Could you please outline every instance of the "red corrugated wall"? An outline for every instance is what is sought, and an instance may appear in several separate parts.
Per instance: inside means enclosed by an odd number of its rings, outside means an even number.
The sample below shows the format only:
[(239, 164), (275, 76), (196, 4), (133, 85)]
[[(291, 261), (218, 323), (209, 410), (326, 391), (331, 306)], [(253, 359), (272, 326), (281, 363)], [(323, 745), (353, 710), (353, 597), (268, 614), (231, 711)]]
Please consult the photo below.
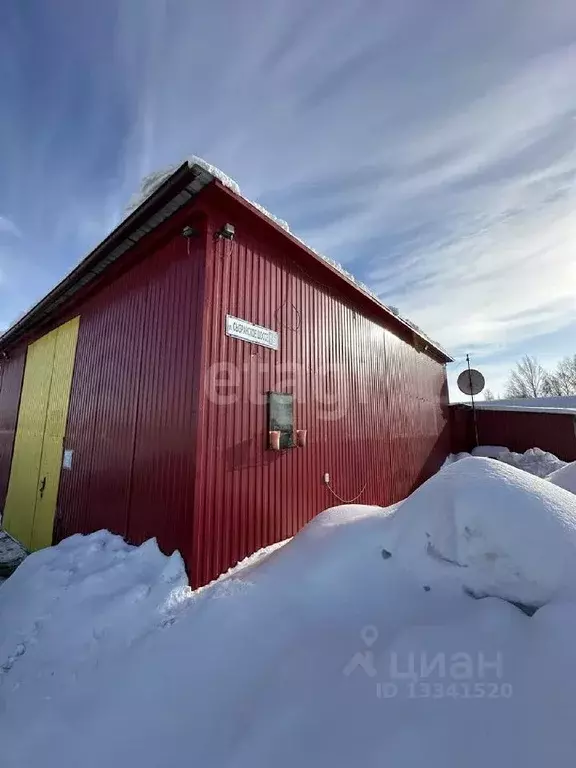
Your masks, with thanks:
[[(504, 446), (515, 452), (524, 452), (530, 448), (537, 447), (553, 453), (565, 461), (576, 461), (576, 443), (575, 418), (569, 414), (555, 414), (538, 412), (493, 410), (480, 408), (476, 412), (477, 416), (478, 438), (480, 445), (499, 445)], [(452, 448), (454, 452), (471, 451), (475, 444), (473, 415), (471, 408), (458, 405), (451, 406)]]
[(7, 492), (17, 420), (26, 353), (25, 348), (16, 351), (5, 360), (0, 361), (0, 510), (3, 509)]
[(74, 451), (72, 469), (62, 471), (56, 526), (56, 539), (75, 533), (105, 528), (123, 535), (136, 544), (154, 535), (167, 553), (176, 548), (189, 555), (192, 539), (198, 385), (205, 242), (204, 237), (188, 240), (178, 234), (126, 271), (119, 275), (78, 308), (81, 318), (65, 445)]
[[(443, 365), (408, 344), (413, 334), (391, 318), (386, 324), (340, 280), (239, 202), (229, 199), (213, 186), (115, 265), (98, 284), (37, 335), (78, 313), (81, 317), (65, 444), (73, 453), (72, 469), (62, 471), (56, 519), (56, 538), (106, 527), (137, 543), (154, 534), (166, 553), (178, 548), (185, 557), (194, 585), (204, 583), (258, 548), (292, 535), (322, 509), (346, 501), (388, 504), (405, 496), (439, 467), (449, 449), (446, 378)], [(266, 391), (293, 391), (296, 427), (308, 429), (308, 447), (278, 454), (267, 450)], [(280, 334), (280, 350), (275, 352), (224, 336), (224, 320), (227, 313), (276, 329)], [(213, 233), (227, 220), (237, 226), (236, 242), (213, 241)], [(203, 236), (188, 241), (179, 234), (182, 224), (197, 220)], [(194, 211), (200, 208), (209, 215), (209, 231)], [(330, 473), (332, 491), (323, 484), (323, 473)], [(226, 376), (232, 376), (232, 387), (221, 391)], [(15, 423), (17, 402), (7, 409)], [(210, 378), (221, 363), (220, 382)]]
[[(299, 248), (237, 206), (219, 207), (212, 196), (211, 227), (218, 229), (226, 220), (236, 225), (236, 242), (218, 241), (208, 253), (203, 350), (203, 401), (199, 426), (193, 562), (193, 583), (201, 585), (258, 548), (290, 536), (322, 509), (347, 501), (387, 505), (402, 498), (439, 468), (449, 450), (445, 366), (420, 353), (365, 315), (345, 297), (323, 283), (323, 268), (297, 261)], [(277, 453), (267, 450), (266, 391), (294, 392), (296, 428), (308, 430), (308, 446)], [(277, 352), (225, 336), (225, 314), (233, 315), (280, 332), (280, 347)], [(322, 483), (325, 472), (330, 473), (332, 492)]]

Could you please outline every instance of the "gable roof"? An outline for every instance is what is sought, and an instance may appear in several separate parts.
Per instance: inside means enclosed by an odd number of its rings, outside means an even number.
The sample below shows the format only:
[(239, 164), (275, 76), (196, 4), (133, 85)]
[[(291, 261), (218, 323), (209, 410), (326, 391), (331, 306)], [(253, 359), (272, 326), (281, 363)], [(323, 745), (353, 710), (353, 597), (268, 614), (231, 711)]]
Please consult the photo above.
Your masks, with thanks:
[(53, 315), (83, 288), (100, 277), (105, 270), (119, 259), (137, 243), (180, 209), (211, 183), (243, 205), (307, 253), (309, 257), (322, 264), (366, 300), (370, 301), (379, 314), (384, 314), (393, 327), (400, 327), (410, 332), (422, 349), (433, 350), (442, 362), (452, 362), (451, 358), (443, 348), (406, 320), (389, 308), (336, 264), (315, 252), (272, 217), (268, 216), (261, 207), (250, 203), (235, 190), (228, 188), (211, 173), (209, 168), (199, 163), (186, 161), (165, 179), (162, 183), (59, 283), (45, 296), (0, 336), (0, 349), (8, 347)]

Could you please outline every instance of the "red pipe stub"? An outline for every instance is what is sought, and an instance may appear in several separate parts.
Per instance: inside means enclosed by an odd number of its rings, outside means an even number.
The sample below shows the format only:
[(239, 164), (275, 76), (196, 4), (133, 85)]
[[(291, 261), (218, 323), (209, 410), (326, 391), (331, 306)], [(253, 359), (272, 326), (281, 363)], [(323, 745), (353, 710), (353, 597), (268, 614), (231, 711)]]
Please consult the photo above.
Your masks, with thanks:
[(298, 447), (305, 447), (307, 440), (307, 429), (299, 429), (296, 433), (296, 442)]
[(280, 451), (280, 440), (281, 432), (278, 430), (270, 430), (269, 433), (269, 446), (271, 450)]

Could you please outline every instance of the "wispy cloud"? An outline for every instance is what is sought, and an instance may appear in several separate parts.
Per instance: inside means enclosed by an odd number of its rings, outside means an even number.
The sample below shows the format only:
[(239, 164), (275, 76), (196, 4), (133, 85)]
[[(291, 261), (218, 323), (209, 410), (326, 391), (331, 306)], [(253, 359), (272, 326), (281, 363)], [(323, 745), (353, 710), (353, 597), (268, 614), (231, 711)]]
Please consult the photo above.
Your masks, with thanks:
[(21, 233), (17, 226), (9, 219), (0, 215), (0, 233), (6, 233), (13, 236), (17, 237), (21, 237)]
[[(435, 18), (418, 17), (413, 7), (388, 14), (360, 2), (345, 4), (334, 14), (302, 17), (287, 4), (231, 16), (226, 27), (200, 44), (200, 56), (209, 45), (217, 71), (201, 84), (186, 85), (188, 55), (167, 13), (163, 21), (165, 34), (176, 35), (171, 51), (148, 50), (149, 60), (160, 64), (142, 91), (147, 118), (141, 126), (144, 165), (152, 166), (178, 148), (188, 151), (196, 148), (237, 177), (248, 193), (271, 205), (316, 246), (349, 263), (383, 294), (449, 347), (486, 352), (493, 344), (508, 344), (566, 326), (576, 315), (572, 286), (576, 275), (572, 250), (576, 240), (574, 173), (576, 169), (576, 90), (573, 86), (576, 47), (564, 44), (557, 25), (545, 20), (534, 3), (524, 6), (522, 15), (504, 17), (502, 29), (494, 28), (493, 7), (483, 14), (458, 12), (446, 31)], [(164, 148), (152, 152), (146, 135), (165, 136)], [(192, 106), (181, 103), (186, 94), (207, 111), (193, 119)], [(478, 38), (491, 43), (493, 62), (478, 50)], [(567, 23), (576, 19), (569, 7), (557, 5)], [(524, 30), (524, 38), (509, 37), (515, 22)], [(526, 44), (538, 31), (543, 32), (540, 45)], [(469, 39), (474, 56), (468, 54), (461, 38)], [(165, 76), (174, 87), (158, 87)], [(449, 33), (457, 31), (461, 41), (450, 40)]]
[[(66, 11), (67, 23), (38, 6), (30, 33), (22, 20), (6, 28), (0, 62), (22, 62), (9, 105), (17, 119), (2, 144), (11, 148), (2, 165), (8, 182), (0, 193), (0, 210), (28, 214), (26, 251), (40, 265), (55, 264), (38, 277), (30, 292), (45, 290), (116, 222), (143, 175), (192, 153), (201, 155), (237, 179), (246, 194), (289, 221), (295, 232), (340, 261), (456, 353), (470, 348), (489, 365), (506, 366), (505, 351), (538, 351), (538, 337), (565, 329), (576, 320), (574, 285), (576, 130), (575, 48), (576, 10), (568, 0), (528, 0), (520, 5), (491, 0), (479, 4), (374, 2), (370, 0), (301, 4), (283, 0), (231, 4), (221, 0), (202, 6), (168, 0), (105, 0), (96, 7), (84, 0)], [(22, 180), (22, 167), (28, 158), (34, 173), (34, 200)], [(41, 61), (27, 74), (27, 52), (33, 47)], [(80, 25), (92, 31), (88, 37), (70, 33)], [(17, 280), (19, 268), (15, 260), (9, 266), (10, 277)], [(40, 70), (43, 89), (34, 89)]]
[[(440, 333), (445, 343), (457, 349), (464, 347), (484, 349), (494, 343), (510, 343), (560, 328), (574, 321), (576, 304), (572, 287), (576, 278), (576, 262), (572, 254), (576, 243), (576, 183), (576, 95), (570, 74), (576, 69), (576, 48), (570, 47), (534, 61), (527, 70), (473, 105), (462, 114), (436, 127), (435, 138), (408, 152), (408, 166), (417, 170), (406, 174), (396, 189), (395, 199), (385, 217), (403, 218), (402, 209), (409, 209), (421, 232), (400, 242), (395, 259), (384, 262), (372, 261), (371, 278), (385, 295), (402, 295), (405, 308), (434, 333)], [(437, 155), (442, 161), (422, 173), (417, 168)]]

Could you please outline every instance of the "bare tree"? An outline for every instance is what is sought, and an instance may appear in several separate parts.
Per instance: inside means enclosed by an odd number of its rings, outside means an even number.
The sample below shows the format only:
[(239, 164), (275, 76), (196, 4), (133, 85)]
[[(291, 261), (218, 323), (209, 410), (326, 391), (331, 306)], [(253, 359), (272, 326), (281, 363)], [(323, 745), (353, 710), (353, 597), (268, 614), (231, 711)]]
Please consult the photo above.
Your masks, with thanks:
[(488, 388), (484, 390), (484, 400), (487, 401), (491, 401), (495, 400), (495, 397), (492, 391)]
[(509, 378), (506, 387), (506, 397), (511, 398), (532, 398), (544, 396), (548, 395), (548, 375), (546, 371), (536, 358), (531, 356), (526, 355), (516, 364), (516, 368), (510, 371)]
[(547, 377), (546, 390), (546, 395), (557, 396), (576, 395), (576, 355), (566, 357), (559, 362), (554, 372)]

